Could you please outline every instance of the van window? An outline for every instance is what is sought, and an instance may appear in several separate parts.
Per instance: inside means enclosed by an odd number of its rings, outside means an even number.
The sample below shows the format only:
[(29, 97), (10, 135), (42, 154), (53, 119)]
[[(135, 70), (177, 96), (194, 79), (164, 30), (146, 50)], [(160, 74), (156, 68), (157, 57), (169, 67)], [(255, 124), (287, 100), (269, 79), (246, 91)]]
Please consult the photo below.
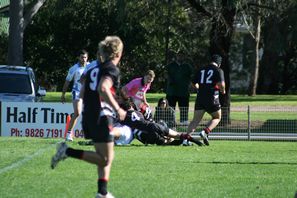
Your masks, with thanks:
[(0, 73), (0, 93), (6, 93), (25, 94), (32, 94), (32, 89), (29, 77), (28, 75), (12, 73)]

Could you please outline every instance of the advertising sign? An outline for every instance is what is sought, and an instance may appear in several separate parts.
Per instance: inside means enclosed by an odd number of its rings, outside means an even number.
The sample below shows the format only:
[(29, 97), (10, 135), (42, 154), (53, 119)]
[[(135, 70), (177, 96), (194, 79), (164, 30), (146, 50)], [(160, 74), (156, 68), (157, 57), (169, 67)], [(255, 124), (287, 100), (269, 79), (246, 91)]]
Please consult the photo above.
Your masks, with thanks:
[[(64, 138), (64, 134), (66, 125), (67, 116), (72, 114), (73, 110), (72, 103), (47, 103), (13, 102), (1, 102), (1, 136), (28, 137), (51, 138)], [(74, 137), (84, 137), (81, 129), (81, 116), (80, 116), (74, 129)]]

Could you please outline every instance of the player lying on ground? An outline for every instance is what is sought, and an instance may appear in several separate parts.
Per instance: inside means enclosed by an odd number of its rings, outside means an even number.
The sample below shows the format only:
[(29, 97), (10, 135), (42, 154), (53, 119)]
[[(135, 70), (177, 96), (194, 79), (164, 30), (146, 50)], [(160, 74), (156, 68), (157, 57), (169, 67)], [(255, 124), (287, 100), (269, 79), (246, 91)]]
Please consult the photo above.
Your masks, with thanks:
[(155, 144), (159, 145), (174, 144), (181, 144), (183, 140), (188, 140), (200, 146), (204, 145), (199, 141), (199, 140), (185, 133), (180, 133), (173, 130), (167, 127), (167, 126), (163, 121), (163, 124), (153, 122), (145, 120), (143, 116), (140, 112), (133, 109), (133, 105), (134, 106), (130, 100), (125, 100), (127, 101), (122, 101), (120, 105), (123, 109), (127, 111), (125, 120), (120, 122), (114, 129), (113, 133), (116, 140), (115, 143), (118, 144), (129, 144), (135, 138), (144, 144)]

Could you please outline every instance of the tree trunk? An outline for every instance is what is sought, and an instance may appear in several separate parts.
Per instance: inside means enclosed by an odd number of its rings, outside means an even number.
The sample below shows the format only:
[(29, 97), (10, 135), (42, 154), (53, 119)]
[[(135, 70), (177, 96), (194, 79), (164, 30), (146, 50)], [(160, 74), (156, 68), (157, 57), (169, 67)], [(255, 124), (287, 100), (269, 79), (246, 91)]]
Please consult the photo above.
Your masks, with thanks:
[(251, 96), (255, 96), (256, 94), (258, 80), (259, 72), (259, 58), (260, 60), (259, 53), (259, 47), (261, 32), (261, 19), (259, 15), (257, 17), (256, 29), (255, 40), (255, 63), (254, 70), (252, 73), (251, 81), (250, 83), (248, 95)]
[(32, 3), (32, 7), (27, 10), (26, 9), (26, 14), (24, 17), (24, 1), (22, 0), (11, 0), (10, 3), (9, 12), (10, 17), (9, 22), (10, 20), (9, 31), (8, 52), (8, 64), (11, 65), (23, 65), (23, 39), (24, 31), (27, 25), (29, 24), (33, 17), (35, 15), (45, 2), (47, 0), (37, 0), (33, 5)]
[(8, 64), (11, 65), (23, 65), (23, 31), (24, 33), (23, 24), (23, 13), (24, 5), (23, 0), (11, 0), (9, 9), (10, 9), (10, 20), (9, 30), (8, 59)]

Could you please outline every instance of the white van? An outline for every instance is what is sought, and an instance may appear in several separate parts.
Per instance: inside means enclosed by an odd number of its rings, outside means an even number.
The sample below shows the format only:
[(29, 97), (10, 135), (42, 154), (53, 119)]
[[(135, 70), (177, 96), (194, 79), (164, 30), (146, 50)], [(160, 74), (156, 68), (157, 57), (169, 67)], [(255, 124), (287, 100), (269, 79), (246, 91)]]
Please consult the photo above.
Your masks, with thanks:
[(34, 72), (31, 67), (21, 66), (16, 66), (0, 65), (0, 101), (27, 102), (35, 102), (40, 101), (42, 97), (46, 95), (46, 92), (44, 88), (39, 87), (36, 83)]

